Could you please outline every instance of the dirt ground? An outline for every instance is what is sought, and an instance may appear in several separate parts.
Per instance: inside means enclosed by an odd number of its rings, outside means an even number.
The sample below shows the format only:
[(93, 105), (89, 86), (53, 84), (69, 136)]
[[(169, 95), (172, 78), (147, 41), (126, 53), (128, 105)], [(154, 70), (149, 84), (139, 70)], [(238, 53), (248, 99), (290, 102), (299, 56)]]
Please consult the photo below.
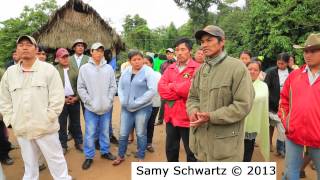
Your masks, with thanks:
[[(126, 160), (120, 165), (116, 167), (113, 166), (111, 161), (100, 158), (100, 153), (96, 151), (96, 155), (93, 163), (90, 169), (86, 170), (82, 170), (81, 166), (85, 158), (83, 154), (75, 150), (73, 141), (69, 141), (68, 146), (69, 146), (69, 150), (65, 157), (67, 161), (69, 170), (69, 174), (77, 180), (104, 180), (108, 178), (120, 180), (131, 180), (131, 162), (137, 161), (134, 157), (134, 153), (136, 150), (136, 141), (129, 145), (127, 153)], [(146, 153), (145, 161), (150, 162), (166, 162), (165, 149), (165, 125), (155, 126), (155, 128), (153, 144), (155, 149), (155, 153)], [(20, 150), (17, 149), (10, 152), (11, 157), (15, 160), (14, 165), (9, 166), (3, 165), (4, 172), (8, 180), (18, 180), (22, 179), (24, 171), (23, 162), (21, 158)], [(118, 98), (116, 98), (114, 103), (113, 120), (114, 134), (115, 132), (116, 137), (119, 133), (120, 111)], [(281, 180), (281, 175), (284, 168), (284, 159), (281, 158), (272, 153), (271, 160), (277, 162), (277, 179)], [(316, 179), (316, 173), (309, 166), (306, 168), (307, 180), (312, 180)], [(40, 180), (48, 180), (52, 179), (49, 170), (46, 169), (40, 173)], [(263, 160), (262, 156), (256, 147), (253, 157), (253, 161), (258, 162)], [(180, 161), (186, 161), (184, 150), (181, 144), (180, 157)], [(117, 146), (111, 144), (111, 151), (115, 156), (117, 153)], [(11, 131), (10, 133), (11, 137), (10, 138), (12, 143), (18, 144)], [(84, 132), (84, 123), (82, 118), (82, 129)]]

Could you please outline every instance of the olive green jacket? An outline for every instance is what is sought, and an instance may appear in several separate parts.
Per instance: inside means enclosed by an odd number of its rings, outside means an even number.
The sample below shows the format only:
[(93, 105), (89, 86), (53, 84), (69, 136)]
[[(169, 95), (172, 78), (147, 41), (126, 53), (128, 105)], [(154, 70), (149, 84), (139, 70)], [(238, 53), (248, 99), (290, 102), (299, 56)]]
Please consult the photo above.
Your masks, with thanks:
[(76, 60), (74, 55), (73, 55), (69, 57), (70, 59), (70, 67), (73, 67), (77, 72), (78, 74), (79, 72), (79, 70), (81, 66), (87, 63), (88, 63), (90, 57), (86, 55), (83, 55), (80, 65), (80, 67), (78, 68)]
[[(72, 66), (70, 66), (68, 71), (68, 75), (72, 89), (75, 94), (75, 96), (79, 97), (77, 91), (77, 83), (78, 73), (76, 69)], [(64, 72), (64, 71), (63, 67), (59, 64), (55, 66), (59, 73), (62, 81), (63, 83), (63, 87), (65, 87)]]
[(206, 61), (197, 72), (194, 78), (189, 94), (187, 102), (187, 110), (189, 115), (193, 112), (208, 112), (210, 115), (210, 121), (198, 127), (190, 127), (190, 135), (189, 144), (197, 159), (201, 161), (243, 161), (244, 145), (244, 125), (246, 115), (250, 112), (254, 98), (254, 91), (251, 79), (247, 69), (243, 63), (239, 60), (228, 56), (224, 51), (218, 56), (212, 59), (206, 59)]

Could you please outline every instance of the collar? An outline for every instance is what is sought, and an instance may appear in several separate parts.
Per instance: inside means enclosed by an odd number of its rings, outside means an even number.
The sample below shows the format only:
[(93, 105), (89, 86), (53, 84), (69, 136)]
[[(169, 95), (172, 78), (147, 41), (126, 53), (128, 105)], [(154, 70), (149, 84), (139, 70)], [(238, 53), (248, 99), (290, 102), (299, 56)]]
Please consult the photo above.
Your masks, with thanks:
[[(311, 73), (311, 70), (309, 66), (307, 65), (306, 65), (305, 69), (301, 72), (306, 73), (310, 71)], [(320, 71), (319, 69), (317, 73), (318, 73), (319, 75)]]
[(206, 57), (205, 62), (206, 63), (210, 65), (214, 65), (220, 62), (226, 58), (227, 56), (227, 55), (226, 51), (222, 51), (220, 54), (212, 58)]
[(79, 57), (77, 54), (74, 54), (75, 59), (79, 59), (78, 58), (82, 59), (83, 58), (83, 54), (82, 53)]
[(39, 65), (41, 63), (39, 59), (37, 57), (36, 59), (32, 66), (30, 70), (27, 70), (27, 71), (23, 69), (22, 65), (23, 61), (19, 61), (18, 66), (19, 70), (22, 72), (34, 72), (38, 71)]
[[(103, 57), (102, 60), (100, 62), (99, 66), (101, 66), (107, 63), (107, 62)], [(93, 59), (90, 57), (88, 62), (94, 65), (96, 65)]]

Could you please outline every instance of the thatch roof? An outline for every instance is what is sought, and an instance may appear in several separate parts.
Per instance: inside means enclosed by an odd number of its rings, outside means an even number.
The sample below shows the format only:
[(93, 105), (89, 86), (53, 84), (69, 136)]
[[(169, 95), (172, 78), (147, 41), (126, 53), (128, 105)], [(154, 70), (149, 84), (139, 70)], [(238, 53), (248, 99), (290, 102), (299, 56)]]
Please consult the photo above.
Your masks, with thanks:
[(39, 31), (34, 33), (33, 36), (37, 39), (38, 43), (51, 48), (57, 48), (62, 47), (67, 48), (71, 48), (74, 41), (79, 38), (83, 39), (87, 43), (89, 47), (95, 42), (101, 42), (108, 48), (113, 48), (118, 52), (122, 49), (124, 49), (124, 43), (122, 42), (120, 37), (110, 25), (105, 21), (101, 17), (92, 7), (85, 3), (81, 0), (69, 0), (66, 4), (56, 11), (45, 25), (41, 27)]

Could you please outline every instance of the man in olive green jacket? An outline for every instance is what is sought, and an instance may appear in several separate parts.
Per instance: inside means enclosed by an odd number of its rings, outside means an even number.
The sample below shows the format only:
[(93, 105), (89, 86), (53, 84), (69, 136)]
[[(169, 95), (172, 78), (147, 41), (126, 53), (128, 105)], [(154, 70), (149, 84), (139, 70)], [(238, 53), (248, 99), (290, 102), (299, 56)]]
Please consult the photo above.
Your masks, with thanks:
[(243, 160), (244, 146), (244, 120), (246, 116), (250, 111), (254, 97), (254, 91), (249, 73), (243, 63), (239, 60), (228, 56), (224, 49), (225, 36), (222, 29), (216, 26), (209, 25), (195, 34), (196, 39), (200, 41), (202, 49), (206, 57), (206, 61), (197, 72), (194, 78), (189, 94), (187, 104), (187, 108), (190, 118), (190, 137), (189, 144), (197, 159), (201, 161), (229, 161), (238, 162)]
[(77, 92), (77, 84), (78, 72), (73, 66), (69, 65), (69, 54), (67, 50), (63, 48), (59, 48), (56, 53), (56, 57), (59, 61), (59, 63), (56, 67), (60, 75), (63, 84), (65, 96), (65, 103), (62, 111), (59, 117), (60, 130), (59, 131), (59, 137), (63, 150), (64, 154), (66, 153), (68, 148), (67, 143), (68, 136), (67, 135), (67, 124), (68, 115), (70, 120), (69, 123), (70, 128), (69, 129), (73, 137), (75, 144), (76, 149), (82, 152), (83, 150), (82, 144), (83, 144), (82, 134), (80, 122), (80, 99)]

